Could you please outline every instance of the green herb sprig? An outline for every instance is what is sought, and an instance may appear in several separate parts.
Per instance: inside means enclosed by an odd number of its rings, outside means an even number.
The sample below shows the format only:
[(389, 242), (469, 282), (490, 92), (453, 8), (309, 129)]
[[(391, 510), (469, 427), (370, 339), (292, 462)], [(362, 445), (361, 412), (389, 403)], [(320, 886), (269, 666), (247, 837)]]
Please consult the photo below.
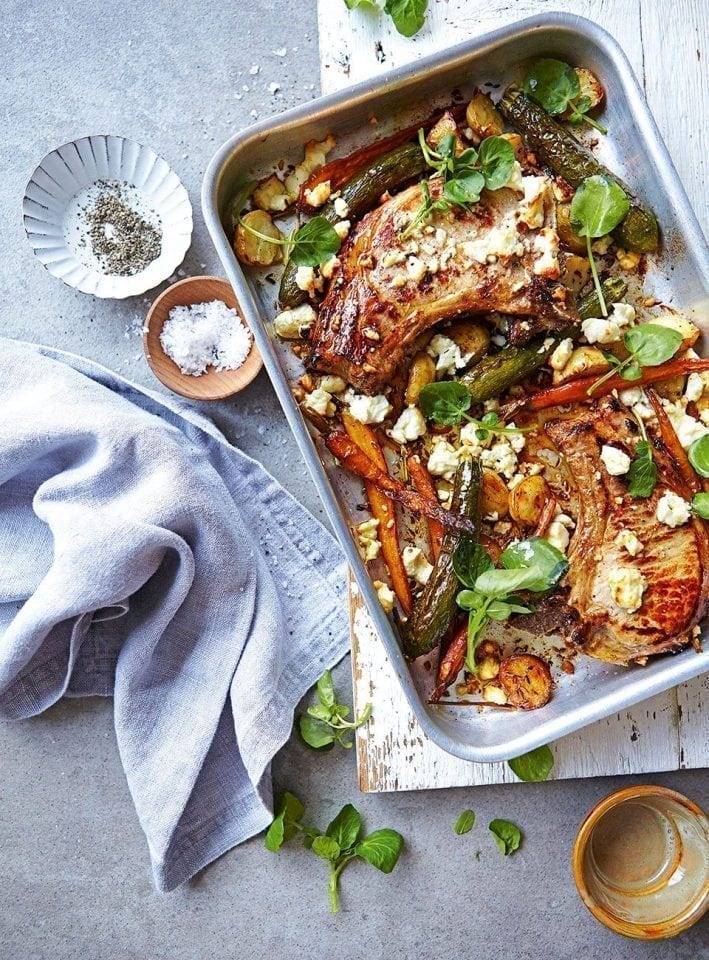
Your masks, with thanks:
[(339, 252), (341, 245), (341, 239), (330, 222), (323, 216), (315, 216), (298, 229), (294, 229), (287, 238), (274, 238), (260, 232), (245, 222), (242, 216), (243, 207), (256, 185), (256, 181), (246, 184), (238, 196), (233, 207), (233, 216), (237, 223), (248, 233), (262, 240), (285, 248), (285, 259), (291, 261), (297, 266), (318, 266)]
[(554, 765), (554, 756), (549, 746), (544, 745), (516, 758), (509, 760), (508, 765), (519, 779), (528, 782), (539, 782), (546, 781)]
[(467, 413), (472, 403), (471, 395), (465, 386), (457, 381), (441, 381), (425, 385), (419, 396), (419, 406), (424, 417), (442, 425), (451, 426), (459, 424), (463, 419), (477, 427), (476, 436), (480, 441), (491, 435), (522, 435), (531, 428), (508, 427), (500, 419), (497, 413), (491, 411), (478, 420)]
[(668, 361), (676, 354), (683, 342), (683, 336), (677, 331), (659, 324), (642, 323), (628, 329), (623, 338), (623, 343), (629, 355), (626, 359), (619, 361), (613, 354), (605, 353), (606, 358), (611, 364), (611, 370), (590, 386), (586, 392), (590, 396), (611, 377), (616, 374), (629, 381), (635, 381), (641, 378), (643, 368), (658, 366)]
[(477, 151), (470, 146), (457, 155), (457, 139), (453, 133), (444, 134), (435, 150), (426, 143), (424, 129), (419, 129), (419, 143), (425, 160), (443, 182), (440, 196), (434, 202), (427, 181), (421, 181), (423, 200), (421, 207), (401, 235), (404, 240), (432, 211), (444, 212), (454, 207), (469, 209), (471, 205), (479, 201), (483, 188), (498, 190), (508, 182), (515, 163), (514, 149), (508, 140), (499, 136), (492, 136), (483, 140)]
[[(429, 0), (385, 0), (383, 10), (385, 14), (389, 15), (399, 33), (408, 38), (414, 36), (421, 28), (425, 21), (425, 16)], [(378, 11), (382, 9), (379, 0), (344, 0), (345, 4), (349, 10), (358, 8), (367, 10)]]
[(351, 803), (344, 806), (323, 832), (313, 827), (303, 825), (304, 805), (293, 794), (286, 792), (283, 796), (276, 815), (266, 834), (264, 844), (268, 850), (275, 853), (279, 852), (283, 844), (301, 833), (306, 847), (329, 864), (328, 892), (331, 912), (336, 913), (339, 908), (339, 878), (346, 865), (359, 857), (384, 873), (391, 873), (396, 865), (404, 845), (404, 838), (396, 831), (388, 828), (380, 829), (362, 837), (362, 822), (360, 814)]
[(472, 675), (476, 674), (475, 652), (489, 621), (505, 621), (513, 614), (530, 612), (530, 608), (516, 595), (516, 591), (545, 592), (557, 584), (568, 568), (568, 562), (564, 555), (545, 539), (538, 536), (509, 545), (500, 555), (501, 568), (496, 569), (489, 554), (478, 544), (465, 540), (461, 541), (453, 556), (453, 570), (464, 588), (455, 598), (459, 607), (468, 612), (468, 626), (465, 668)]
[(570, 111), (569, 122), (575, 125), (586, 122), (603, 134), (607, 135), (607, 129), (587, 114), (592, 105), (590, 97), (581, 94), (581, 88), (578, 76), (573, 68), (565, 62), (550, 58), (537, 61), (528, 72), (523, 83), (523, 89), (526, 95), (537, 103), (552, 117)]
[(338, 703), (330, 670), (326, 670), (317, 682), (317, 694), (319, 703), (307, 708), (306, 714), (301, 715), (298, 722), (299, 730), (302, 738), (307, 745), (317, 750), (331, 749), (336, 743), (348, 750), (352, 747), (352, 741), (344, 739), (349, 733), (365, 724), (371, 715), (372, 705), (368, 702), (359, 716), (351, 722), (346, 719), (350, 713), (349, 707)]
[(576, 190), (571, 203), (570, 214), (571, 227), (580, 236), (586, 238), (587, 249), (591, 270), (603, 317), (607, 316), (608, 312), (592, 249), (592, 239), (599, 238), (608, 234), (622, 222), (630, 209), (630, 201), (623, 189), (614, 181), (605, 175), (594, 175), (584, 179)]

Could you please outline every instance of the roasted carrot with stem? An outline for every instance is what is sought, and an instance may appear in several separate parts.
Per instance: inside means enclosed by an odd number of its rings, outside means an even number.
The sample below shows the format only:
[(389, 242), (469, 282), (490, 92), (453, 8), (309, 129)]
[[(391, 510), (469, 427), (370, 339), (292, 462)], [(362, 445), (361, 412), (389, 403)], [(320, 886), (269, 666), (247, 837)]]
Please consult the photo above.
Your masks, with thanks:
[(474, 521), (445, 509), (437, 501), (433, 501), (406, 487), (372, 462), (366, 454), (343, 432), (337, 431), (330, 434), (325, 441), (330, 452), (341, 462), (344, 467), (364, 480), (369, 481), (390, 497), (414, 512), (439, 521), (445, 528), (470, 536), (476, 536), (477, 526)]
[[(390, 575), (392, 587), (404, 613), (408, 618), (413, 608), (413, 599), (407, 573), (404, 566), (398, 540), (394, 500), (385, 494), (372, 481), (365, 481), (365, 488), (372, 516), (379, 521), (378, 532), (383, 558)], [(372, 428), (356, 420), (346, 411), (343, 415), (343, 423), (349, 437), (379, 470), (387, 472), (387, 465), (382, 449)]]
[[(709, 370), (709, 359), (681, 358), (656, 366), (643, 368), (640, 378), (631, 382), (618, 375), (612, 376), (594, 391), (593, 398), (609, 393), (613, 390), (623, 390), (638, 386), (640, 387), (674, 377)], [(597, 382), (596, 376), (586, 376), (555, 387), (540, 391), (530, 396), (508, 404), (505, 409), (505, 414), (524, 407), (537, 410), (570, 403), (590, 400), (587, 390)]]
[(671, 421), (654, 389), (648, 389), (646, 393), (658, 422), (660, 437), (669, 455), (677, 467), (690, 492), (694, 494), (701, 491), (702, 487), (699, 478), (693, 469), (686, 453), (679, 440)]
[[(410, 455), (407, 459), (407, 466), (414, 485), (418, 493), (432, 500), (437, 500), (437, 495), (429, 474), (417, 455)], [(436, 520), (429, 518), (427, 522), (431, 546), (433, 563), (437, 560), (440, 550), (444, 529), (441, 523)]]
[(439, 701), (463, 668), (467, 651), (468, 622), (466, 618), (459, 628), (454, 634), (439, 663), (436, 686), (430, 698), (430, 703)]

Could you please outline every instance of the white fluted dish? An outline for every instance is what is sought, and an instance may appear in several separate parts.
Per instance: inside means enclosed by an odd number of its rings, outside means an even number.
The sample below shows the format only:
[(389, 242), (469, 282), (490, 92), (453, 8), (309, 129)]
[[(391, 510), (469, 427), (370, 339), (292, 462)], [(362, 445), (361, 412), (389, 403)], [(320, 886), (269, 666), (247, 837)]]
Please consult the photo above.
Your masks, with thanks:
[[(37, 167), (28, 183), (23, 201), (24, 227), (35, 254), (50, 273), (76, 289), (103, 298), (123, 298), (141, 294), (167, 279), (182, 262), (190, 244), (193, 225), (192, 210), (187, 191), (165, 160), (148, 147), (121, 137), (102, 135), (81, 138), (60, 147), (48, 154)], [(161, 251), (158, 257), (137, 273), (123, 276), (109, 273), (92, 250), (84, 210), (99, 194), (102, 182), (118, 183), (130, 205), (161, 233)]]

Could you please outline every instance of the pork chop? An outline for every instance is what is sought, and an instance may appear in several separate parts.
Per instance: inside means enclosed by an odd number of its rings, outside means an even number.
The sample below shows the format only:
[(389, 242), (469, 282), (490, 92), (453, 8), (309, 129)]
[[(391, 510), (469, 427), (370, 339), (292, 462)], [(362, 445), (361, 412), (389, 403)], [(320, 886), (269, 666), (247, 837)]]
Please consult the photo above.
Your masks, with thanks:
[[(607, 398), (576, 411), (572, 417), (547, 421), (544, 428), (566, 460), (578, 490), (579, 513), (576, 530), (569, 545), (568, 603), (579, 612), (586, 636), (581, 646), (585, 653), (602, 660), (625, 665), (658, 653), (677, 650), (688, 642), (690, 631), (706, 614), (709, 585), (709, 532), (705, 522), (695, 517), (675, 528), (656, 519), (657, 502), (669, 490), (685, 496), (684, 484), (659, 443), (655, 446), (654, 457), (658, 470), (658, 483), (649, 498), (631, 498), (624, 477), (610, 475), (599, 458), (602, 445), (615, 446), (633, 459), (639, 434), (638, 425), (613, 398)], [(611, 581), (620, 570), (637, 569), (645, 584), (641, 605), (634, 612), (618, 605)], [(632, 531), (643, 546), (637, 556), (631, 556), (618, 538), (621, 531)]]
[[(401, 235), (422, 205), (422, 187), (418, 184), (408, 188), (367, 214), (355, 227), (339, 255), (341, 265), (334, 274), (311, 335), (310, 368), (339, 375), (365, 393), (377, 393), (387, 385), (421, 333), (440, 321), (464, 314), (504, 313), (538, 318), (538, 324), (551, 331), (565, 330), (577, 317), (571, 294), (559, 281), (558, 237), (554, 228), (554, 203), (547, 188), (535, 198), (535, 208), (516, 190), (505, 188), (483, 193), (480, 202), (465, 211), (459, 208), (437, 213), (403, 240)], [(434, 201), (440, 194), (440, 183), (432, 181), (429, 190)]]

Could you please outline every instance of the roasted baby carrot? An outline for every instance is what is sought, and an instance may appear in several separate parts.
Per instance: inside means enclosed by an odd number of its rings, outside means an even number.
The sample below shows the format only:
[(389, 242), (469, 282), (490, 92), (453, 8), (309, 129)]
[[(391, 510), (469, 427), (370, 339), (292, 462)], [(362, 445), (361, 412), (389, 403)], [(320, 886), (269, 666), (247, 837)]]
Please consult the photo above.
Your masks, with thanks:
[(701, 491), (702, 487), (699, 478), (693, 469), (686, 453), (680, 442), (670, 419), (654, 390), (648, 389), (647, 396), (657, 419), (661, 439), (669, 455), (677, 467), (690, 492), (693, 494)]
[[(437, 495), (429, 474), (417, 455), (412, 455), (407, 458), (407, 467), (417, 492), (433, 500), (437, 499)], [(441, 523), (429, 518), (427, 522), (431, 545), (433, 562), (438, 558), (444, 529)]]

